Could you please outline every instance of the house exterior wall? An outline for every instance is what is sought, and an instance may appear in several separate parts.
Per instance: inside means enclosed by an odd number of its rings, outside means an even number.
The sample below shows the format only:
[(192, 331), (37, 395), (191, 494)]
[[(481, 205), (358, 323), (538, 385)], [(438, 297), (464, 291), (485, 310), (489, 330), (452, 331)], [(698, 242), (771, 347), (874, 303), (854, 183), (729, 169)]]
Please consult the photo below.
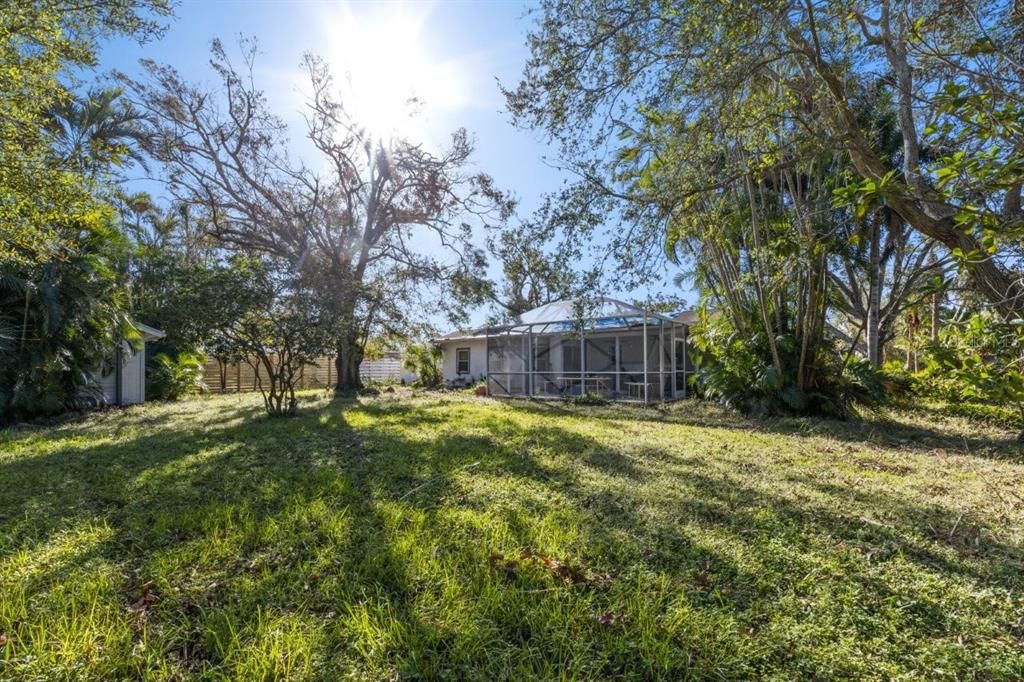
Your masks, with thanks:
[[(468, 380), (475, 380), (484, 378), (486, 374), (486, 339), (472, 339), (470, 340), (457, 340), (445, 341), (440, 344), (442, 351), (442, 374), (445, 381), (453, 381), (461, 379)], [(470, 375), (459, 375), (457, 372), (456, 351), (461, 348), (470, 348)]]

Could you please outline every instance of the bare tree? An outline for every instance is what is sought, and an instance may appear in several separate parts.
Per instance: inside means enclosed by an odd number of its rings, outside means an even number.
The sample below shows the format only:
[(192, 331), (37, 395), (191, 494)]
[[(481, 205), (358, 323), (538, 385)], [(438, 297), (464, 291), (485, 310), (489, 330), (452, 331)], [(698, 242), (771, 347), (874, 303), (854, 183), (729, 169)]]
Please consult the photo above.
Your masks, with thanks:
[[(173, 68), (146, 61), (147, 80), (128, 80), (138, 105), (152, 117), (152, 153), (167, 166), (173, 192), (181, 199), (202, 207), (208, 215), (211, 233), (226, 247), (244, 253), (267, 253), (289, 262), (303, 283), (320, 296), (334, 330), (338, 390), (350, 390), (360, 387), (359, 368), (365, 346), (389, 295), (387, 288), (442, 284), (455, 274), (470, 248), (474, 225), (486, 225), (490, 218), (505, 219), (512, 208), (486, 175), (468, 173), (466, 168), (474, 147), (465, 129), (452, 133), (450, 147), (436, 154), (405, 139), (378, 140), (346, 111), (323, 60), (307, 54), (303, 62), (311, 88), (305, 111), (306, 136), (319, 156), (314, 167), (288, 155), (286, 125), (269, 111), (264, 94), (256, 87), (253, 76), (254, 44), (242, 42), (245, 69), (236, 71), (220, 41), (213, 41), (211, 62), (221, 88), (212, 92), (185, 82)], [(445, 257), (426, 255), (432, 243)]]

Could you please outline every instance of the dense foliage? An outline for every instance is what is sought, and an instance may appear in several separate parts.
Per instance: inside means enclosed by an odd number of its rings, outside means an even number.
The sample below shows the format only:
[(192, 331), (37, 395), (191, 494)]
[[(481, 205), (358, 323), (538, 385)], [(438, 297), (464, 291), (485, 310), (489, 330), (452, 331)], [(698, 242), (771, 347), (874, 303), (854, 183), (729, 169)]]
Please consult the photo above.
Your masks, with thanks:
[(925, 363), (912, 377), (919, 396), (934, 398), (960, 404), (964, 403), (1006, 407), (1016, 413), (1018, 426), (1024, 430), (1024, 325), (1004, 323), (991, 314), (974, 314), (964, 320), (947, 324), (939, 340), (928, 345)]
[(430, 343), (423, 344), (412, 344), (406, 348), (403, 365), (406, 370), (416, 375), (416, 385), (428, 388), (436, 388), (442, 385), (443, 381), (442, 364), (442, 352), (438, 347)]
[(117, 343), (139, 337), (128, 322), (125, 268), (131, 246), (119, 227), (111, 201), (110, 172), (129, 157), (125, 136), (132, 116), (119, 119), (119, 125), (105, 125), (125, 113), (114, 91), (98, 92), (78, 102), (73, 75), (94, 66), (99, 38), (122, 35), (143, 41), (160, 33), (160, 21), (171, 12), (166, 0), (103, 1), (78, 4), (41, 0), (6, 4), (0, 12), (0, 420), (44, 414), (100, 401), (95, 376), (109, 369)]
[(154, 400), (175, 400), (192, 395), (206, 388), (203, 378), (204, 374), (205, 358), (201, 355), (183, 352), (174, 357), (164, 353), (158, 353), (147, 363), (146, 378), (146, 398)]
[[(812, 357), (803, 357), (799, 337), (792, 333), (778, 335), (770, 341), (758, 324), (759, 312), (749, 309), (743, 330), (736, 329), (725, 316), (703, 312), (700, 322), (691, 330), (698, 370), (693, 381), (699, 395), (756, 416), (806, 414), (846, 418), (860, 407), (873, 407), (886, 403), (888, 396), (883, 377), (863, 359), (843, 355), (831, 340), (818, 345)], [(797, 371), (802, 365), (808, 373), (802, 383)], [(778, 365), (773, 359), (777, 355)]]
[(140, 337), (128, 320), (126, 294), (121, 268), (130, 245), (114, 224), (112, 210), (97, 206), (80, 218), (50, 225), (50, 231), (62, 246), (59, 252), (39, 262), (9, 264), (0, 275), (0, 414), (11, 419), (52, 413), (101, 401), (96, 378), (102, 371), (111, 371), (115, 348), (124, 338), (132, 342)]
[[(79, 167), (67, 165), (54, 142), (52, 113), (68, 106), (74, 97), (68, 73), (74, 68), (86, 69), (95, 65), (98, 38), (119, 35), (146, 41), (161, 31), (160, 20), (171, 13), (168, 0), (104, 0), (86, 3), (67, 3), (56, 0), (39, 0), (31, 2), (5, 3), (0, 20), (0, 198), (0, 265), (51, 262), (69, 246), (67, 233), (60, 230), (60, 222), (87, 214), (93, 202), (94, 187)], [(97, 144), (93, 149), (80, 151), (90, 154), (104, 151), (105, 144)]]
[[(877, 371), (904, 335), (911, 359), (920, 345), (920, 319), (930, 317), (932, 342), (938, 336), (945, 301), (994, 311), (1007, 323), (1024, 318), (1024, 213), (1021, 208), (1020, 59), (1024, 46), (1021, 15), (1009, 3), (816, 2), (759, 4), (546, 0), (528, 40), (532, 53), (519, 84), (505, 93), (517, 123), (542, 130), (561, 145), (563, 162), (580, 176), (585, 206), (605, 205), (615, 232), (641, 246), (660, 241), (730, 328), (730, 346), (746, 345), (735, 367), (707, 368), (707, 374), (739, 381), (728, 393), (760, 406), (766, 390), (790, 410), (822, 411), (809, 396), (827, 390), (834, 405), (846, 403), (844, 384), (824, 379), (848, 373), (855, 353)], [(588, 226), (592, 216), (582, 210), (579, 221)]]

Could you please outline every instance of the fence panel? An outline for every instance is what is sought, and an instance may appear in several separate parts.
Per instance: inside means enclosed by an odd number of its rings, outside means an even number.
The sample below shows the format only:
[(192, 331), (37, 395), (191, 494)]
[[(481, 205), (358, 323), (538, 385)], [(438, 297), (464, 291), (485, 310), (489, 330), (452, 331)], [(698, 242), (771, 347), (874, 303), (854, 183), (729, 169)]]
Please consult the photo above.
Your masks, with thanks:
[[(254, 391), (258, 389), (257, 372), (248, 362), (222, 364), (215, 358), (208, 357), (204, 370), (204, 382), (211, 393), (226, 393)], [(360, 368), (360, 376), (365, 381), (404, 380), (411, 381), (414, 377), (403, 372), (402, 361), (398, 354), (390, 354), (382, 359), (362, 361)], [(296, 387), (301, 389), (326, 388), (335, 384), (336, 375), (334, 357), (324, 356), (315, 360), (314, 364), (303, 367)]]

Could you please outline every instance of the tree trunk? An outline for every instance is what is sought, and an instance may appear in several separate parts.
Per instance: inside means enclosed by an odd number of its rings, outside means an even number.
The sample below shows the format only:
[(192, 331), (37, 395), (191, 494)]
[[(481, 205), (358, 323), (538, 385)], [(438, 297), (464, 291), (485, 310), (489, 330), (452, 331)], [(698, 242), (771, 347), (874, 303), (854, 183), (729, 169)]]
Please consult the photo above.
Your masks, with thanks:
[(868, 359), (872, 367), (877, 369), (881, 366), (880, 331), (881, 293), (882, 286), (881, 277), (881, 264), (880, 247), (881, 231), (879, 221), (882, 217), (877, 214), (872, 219), (870, 224), (869, 265), (869, 278), (866, 327), (866, 339)]
[[(940, 295), (939, 291), (935, 291), (930, 298), (930, 340), (932, 344), (937, 344), (939, 340), (939, 319), (941, 311), (940, 306)], [(929, 258), (929, 265), (933, 267), (937, 259), (933, 249)]]
[[(888, 198), (890, 206), (916, 231), (941, 243), (950, 250), (958, 249), (964, 256), (961, 261), (976, 290), (988, 299), (1001, 316), (1008, 319), (1024, 318), (1024, 280), (1004, 268), (998, 259), (987, 257), (981, 243), (975, 236), (956, 224), (953, 218), (959, 211), (957, 207), (944, 201), (922, 185), (916, 167), (903, 175), (908, 185), (906, 193), (894, 193)], [(818, 50), (812, 47), (796, 27), (791, 27), (787, 32), (789, 39), (810, 58), (812, 66), (825, 83), (836, 107), (835, 121), (847, 136), (848, 146), (854, 166), (862, 177), (878, 181), (891, 169), (878, 157), (863, 130), (849, 101), (844, 83)], [(911, 128), (901, 128), (905, 144), (911, 141), (915, 131)], [(907, 165), (914, 166), (916, 162), (916, 149), (913, 157)]]
[(359, 343), (355, 333), (341, 334), (337, 341), (335, 365), (337, 375), (336, 392), (349, 392), (358, 390), (363, 387), (360, 376), (359, 368), (365, 351)]

